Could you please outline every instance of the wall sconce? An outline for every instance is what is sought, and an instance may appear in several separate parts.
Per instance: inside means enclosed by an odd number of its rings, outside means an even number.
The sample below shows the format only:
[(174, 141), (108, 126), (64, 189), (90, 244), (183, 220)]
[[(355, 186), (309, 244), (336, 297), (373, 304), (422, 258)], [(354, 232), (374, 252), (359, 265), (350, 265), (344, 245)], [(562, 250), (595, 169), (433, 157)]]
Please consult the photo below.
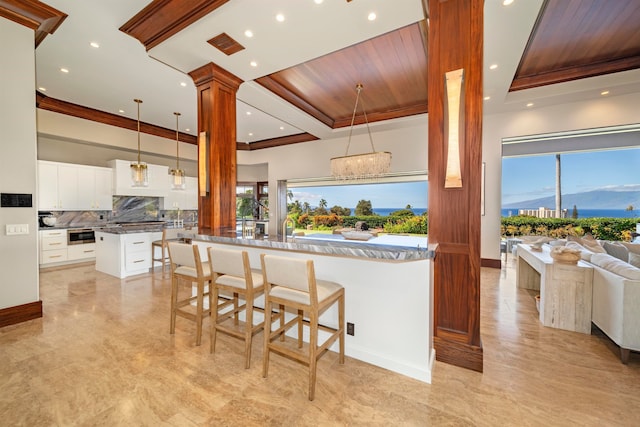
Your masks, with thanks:
[(464, 138), (464, 130), (461, 126), (464, 122), (464, 92), (463, 88), (464, 78), (464, 69), (459, 69), (445, 73), (445, 129), (445, 140), (447, 144), (446, 171), (444, 188), (462, 188), (460, 150), (460, 143)]
[(199, 133), (198, 146), (198, 174), (199, 196), (202, 197), (206, 197), (208, 194), (209, 182), (208, 145), (208, 141), (207, 132), (203, 131)]

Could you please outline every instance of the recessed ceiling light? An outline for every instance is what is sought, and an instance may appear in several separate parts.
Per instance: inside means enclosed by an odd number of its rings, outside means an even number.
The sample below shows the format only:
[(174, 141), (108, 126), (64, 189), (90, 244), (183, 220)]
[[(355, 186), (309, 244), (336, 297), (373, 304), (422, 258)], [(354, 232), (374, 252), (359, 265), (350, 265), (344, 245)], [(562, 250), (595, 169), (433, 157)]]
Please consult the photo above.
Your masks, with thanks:
[(279, 130), (280, 128), (280, 130), (284, 130), (284, 126), (280, 126)]
[(600, 93), (600, 94), (604, 96), (604, 95), (608, 95), (610, 92), (607, 90), (603, 91)]
[(247, 110), (246, 115), (251, 115), (252, 114), (249, 110), (248, 112)]
[(252, 136), (253, 136), (253, 133), (251, 132), (247, 135)]
[(119, 109), (118, 112), (120, 113), (124, 113), (125, 111), (121, 109)]
[(282, 14), (280, 13), (276, 15), (276, 20), (279, 22), (283, 22), (285, 20), (285, 16)]
[(38, 90), (43, 91), (43, 92), (47, 90), (46, 89), (45, 87), (38, 87)]
[(314, 0), (315, 4), (322, 4), (323, 2), (323, 0)]
[(506, 6), (510, 5), (515, 1), (513, 0), (503, 0), (503, 5)]
[(492, 98), (490, 96), (486, 96), (485, 95), (484, 100), (489, 100)]
[(257, 65), (258, 65), (256, 61), (251, 61), (250, 64), (252, 67), (257, 67)]
[(535, 104), (533, 103), (527, 103), (526, 105), (527, 107), (531, 107)]
[(185, 87), (187, 86), (187, 83), (185, 82), (180, 82), (180, 86)]
[(492, 70), (494, 70), (498, 68), (498, 65), (497, 64), (494, 64), (490, 65), (489, 69)]
[(101, 46), (96, 42), (92, 42), (91, 41), (90, 46), (94, 48), (98, 48)]
[(69, 70), (65, 68), (60, 68), (60, 71), (64, 73), (69, 73)]
[(246, 30), (244, 33), (244, 35), (248, 38), (249, 38), (253, 37), (253, 32), (250, 30)]
[(368, 20), (370, 21), (374, 21), (375, 20), (377, 16), (375, 12), (370, 12), (368, 16)]
[(186, 128), (185, 130), (186, 132), (190, 132), (190, 128)]

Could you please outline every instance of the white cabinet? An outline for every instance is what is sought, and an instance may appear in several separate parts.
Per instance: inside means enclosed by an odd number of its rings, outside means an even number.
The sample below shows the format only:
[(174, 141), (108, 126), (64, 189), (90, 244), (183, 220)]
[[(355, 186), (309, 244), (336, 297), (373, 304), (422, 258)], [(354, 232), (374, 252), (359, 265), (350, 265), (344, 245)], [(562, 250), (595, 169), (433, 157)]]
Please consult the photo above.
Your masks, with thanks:
[(168, 194), (164, 198), (163, 210), (170, 210), (176, 209), (187, 210), (198, 210), (198, 199), (197, 195), (198, 185), (198, 179), (193, 177), (185, 177), (186, 186), (185, 190), (175, 190), (171, 189), (172, 182), (172, 178), (170, 175), (167, 181)]
[(40, 264), (48, 264), (68, 261), (67, 244), (67, 230), (59, 230), (44, 230), (39, 232), (40, 242)]
[(42, 161), (38, 161), (38, 210), (112, 210), (112, 172), (110, 168), (104, 168), (89, 166)]
[(38, 210), (54, 210), (58, 209), (58, 168), (57, 164), (40, 161), (38, 163)]
[(68, 253), (67, 257), (69, 261), (76, 260), (85, 260), (95, 258), (95, 243), (87, 243), (81, 244), (68, 246), (67, 251)]
[(166, 197), (168, 193), (167, 179), (168, 175), (168, 167), (164, 166), (148, 164), (148, 179), (149, 183), (148, 187), (133, 187), (131, 183), (131, 174), (130, 161), (118, 160), (111, 160), (109, 163), (114, 172), (113, 181), (114, 194), (122, 196), (143, 196)]
[(112, 210), (113, 206), (112, 195), (112, 188), (113, 174), (111, 169), (107, 168), (89, 167), (79, 167), (77, 171), (78, 185), (78, 209), (83, 210)]
[(40, 246), (40, 264), (44, 266), (48, 264), (52, 264), (64, 262), (71, 263), (74, 261), (86, 261), (95, 257), (95, 244), (91, 243), (68, 245), (67, 229), (56, 229), (52, 230), (39, 230)]
[(119, 278), (123, 278), (134, 275), (148, 272), (152, 264), (152, 259), (151, 244), (154, 240), (158, 240), (162, 239), (162, 232), (146, 232), (122, 234), (116, 234), (104, 232), (96, 232), (96, 270)]

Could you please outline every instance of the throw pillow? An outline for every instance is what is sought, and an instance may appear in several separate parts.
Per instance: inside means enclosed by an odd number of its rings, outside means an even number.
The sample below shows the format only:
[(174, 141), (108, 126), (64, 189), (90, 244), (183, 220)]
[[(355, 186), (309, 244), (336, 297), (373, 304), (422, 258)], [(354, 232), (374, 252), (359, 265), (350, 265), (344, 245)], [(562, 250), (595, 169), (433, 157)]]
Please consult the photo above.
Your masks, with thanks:
[(640, 254), (638, 254), (630, 252), (629, 254), (628, 263), (635, 267), (640, 268)]
[(579, 250), (581, 254), (581, 259), (585, 261), (590, 262), (591, 258), (594, 253), (577, 242), (578, 241), (569, 240), (564, 246), (568, 248), (575, 249)]
[(605, 250), (608, 254), (617, 258), (623, 261), (627, 262), (629, 258), (629, 250), (623, 245), (619, 242), (603, 242), (603, 246)]
[(620, 276), (633, 280), (640, 280), (640, 269), (633, 266), (610, 255), (606, 254), (596, 253), (591, 258), (591, 263), (602, 268)]
[(640, 244), (636, 244), (627, 242), (619, 242), (628, 249), (629, 253), (633, 253), (638, 254), (640, 255)]
[(605, 249), (600, 245), (596, 239), (594, 239), (592, 235), (588, 234), (581, 238), (576, 236), (568, 236), (567, 239), (577, 242), (592, 252), (597, 253), (606, 253)]

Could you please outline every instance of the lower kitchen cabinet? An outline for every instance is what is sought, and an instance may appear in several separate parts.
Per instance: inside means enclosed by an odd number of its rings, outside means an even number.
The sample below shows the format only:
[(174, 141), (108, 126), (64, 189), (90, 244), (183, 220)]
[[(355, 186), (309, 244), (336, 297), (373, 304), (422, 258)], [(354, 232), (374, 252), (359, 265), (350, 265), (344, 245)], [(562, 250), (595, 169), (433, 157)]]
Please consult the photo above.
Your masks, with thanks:
[(162, 240), (162, 232), (143, 232), (120, 234), (96, 231), (96, 270), (119, 278), (123, 278), (148, 272), (152, 265), (152, 260), (151, 243), (155, 240)]
[(54, 229), (52, 230), (39, 230), (40, 250), (40, 265), (44, 267), (61, 263), (68, 263), (89, 261), (95, 257), (95, 244), (91, 243), (68, 245), (67, 229)]

